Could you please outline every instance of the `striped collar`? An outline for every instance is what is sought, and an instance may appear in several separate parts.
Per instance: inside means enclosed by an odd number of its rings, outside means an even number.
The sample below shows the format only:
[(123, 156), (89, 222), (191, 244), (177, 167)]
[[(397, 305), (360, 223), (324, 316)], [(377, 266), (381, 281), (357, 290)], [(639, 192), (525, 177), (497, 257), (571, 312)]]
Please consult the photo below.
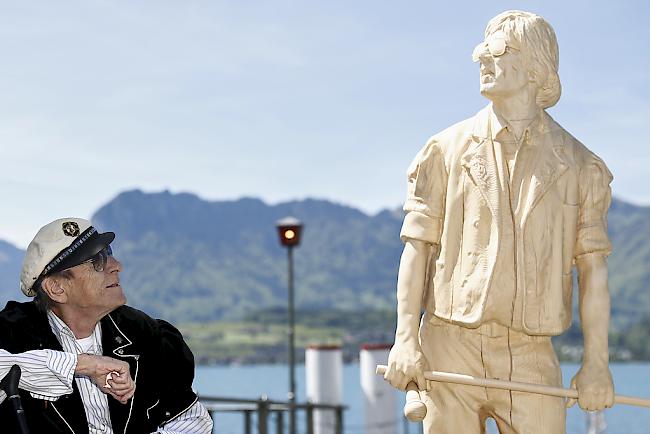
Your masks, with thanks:
[[(64, 321), (59, 318), (52, 310), (48, 310), (47, 315), (49, 324), (52, 331), (63, 348), (66, 352), (70, 352), (78, 354), (82, 352), (77, 342), (78, 339)], [(101, 355), (103, 350), (101, 342), (102, 338), (101, 323), (98, 321), (91, 335), (93, 339), (93, 345), (88, 353), (99, 355)]]

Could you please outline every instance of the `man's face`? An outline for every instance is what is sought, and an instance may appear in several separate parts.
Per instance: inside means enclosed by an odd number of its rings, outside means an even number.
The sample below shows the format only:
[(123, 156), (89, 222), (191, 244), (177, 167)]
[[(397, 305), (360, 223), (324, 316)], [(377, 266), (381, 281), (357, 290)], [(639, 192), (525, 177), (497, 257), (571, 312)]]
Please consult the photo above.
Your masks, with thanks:
[(528, 85), (529, 81), (528, 69), (521, 51), (503, 32), (497, 30), (476, 47), (473, 54), (473, 60), (480, 62), (480, 91), (482, 95), (493, 101), (513, 96), (524, 91)]
[(122, 269), (122, 264), (112, 256), (108, 256), (103, 271), (96, 271), (92, 263), (87, 262), (69, 269), (72, 275), (68, 283), (68, 296), (66, 304), (85, 316), (96, 316), (100, 318), (126, 303), (126, 298), (120, 285), (119, 273)]

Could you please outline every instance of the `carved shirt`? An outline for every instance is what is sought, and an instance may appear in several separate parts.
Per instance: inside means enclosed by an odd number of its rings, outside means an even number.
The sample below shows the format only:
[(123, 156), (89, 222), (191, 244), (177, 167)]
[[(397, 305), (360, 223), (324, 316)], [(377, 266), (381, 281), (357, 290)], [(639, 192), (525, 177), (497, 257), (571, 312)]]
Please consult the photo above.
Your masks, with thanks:
[(576, 257), (588, 254), (609, 255), (611, 247), (607, 234), (607, 212), (611, 197), (610, 189), (611, 175), (603, 162), (563, 129), (544, 111), (526, 128), (510, 174), (504, 143), (510, 136), (489, 105), (474, 117), (459, 123), (432, 137), (418, 154), (408, 170), (408, 189), (404, 209), (406, 214), (401, 233), (403, 241), (410, 238), (440, 245), (438, 258), (431, 258), (427, 272), (425, 294), (425, 309), (442, 319), (474, 327), (491, 320), (533, 334), (560, 334), (571, 322), (572, 266)]

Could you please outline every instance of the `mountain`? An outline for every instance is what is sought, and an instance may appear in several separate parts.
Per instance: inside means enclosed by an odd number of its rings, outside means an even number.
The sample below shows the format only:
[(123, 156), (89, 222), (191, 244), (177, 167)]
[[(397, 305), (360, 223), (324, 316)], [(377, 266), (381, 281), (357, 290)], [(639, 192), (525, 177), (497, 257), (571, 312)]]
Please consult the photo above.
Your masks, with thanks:
[[(402, 246), (398, 236), (402, 218), (401, 211), (383, 211), (375, 215), (368, 215), (356, 209), (327, 201), (310, 199), (269, 205), (257, 199), (247, 198), (231, 201), (207, 201), (188, 193), (145, 193), (135, 190), (122, 193), (97, 211), (93, 217), (94, 224), (101, 230), (113, 230), (117, 235), (114, 245), (116, 257), (123, 263), (122, 282), (130, 304), (157, 316), (180, 322), (197, 321), (251, 319), (251, 313), (286, 306), (287, 252), (279, 245), (275, 221), (290, 215), (302, 220), (305, 226), (301, 245), (294, 250), (296, 301), (297, 308), (303, 311), (315, 310), (364, 311), (394, 310), (396, 275)], [(609, 215), (609, 226), (614, 252), (609, 261), (613, 324), (617, 328), (625, 328), (650, 315), (650, 244), (650, 208), (614, 200)], [(0, 242), (0, 304), (18, 292), (17, 279), (23, 252), (4, 242)]]
[(275, 221), (290, 215), (302, 220), (305, 225), (301, 246), (294, 250), (295, 266), (296, 306), (303, 309), (338, 309), (353, 310), (387, 308), (392, 306), (400, 248), (399, 231), (402, 217), (387, 211), (370, 217), (356, 209), (322, 200), (307, 200), (268, 205), (257, 199), (245, 198), (234, 201), (208, 202), (188, 193), (174, 194), (167, 192), (148, 194), (138, 191), (130, 191), (121, 194), (96, 212), (92, 220), (99, 228), (116, 231), (115, 252), (124, 265), (123, 280), (130, 303), (144, 308), (153, 314), (176, 320), (237, 319), (250, 311), (286, 305), (287, 253), (279, 244)]
[(641, 316), (650, 316), (650, 207), (640, 207), (618, 200), (613, 200), (609, 214), (609, 232), (613, 247), (613, 252), (609, 259), (609, 284), (612, 301), (612, 313), (613, 325), (619, 328), (626, 327), (638, 321)]
[(7, 300), (14, 298), (22, 298), (22, 294), (19, 289), (19, 275), (22, 263), (24, 252), (7, 242), (0, 240), (0, 305), (3, 307)]

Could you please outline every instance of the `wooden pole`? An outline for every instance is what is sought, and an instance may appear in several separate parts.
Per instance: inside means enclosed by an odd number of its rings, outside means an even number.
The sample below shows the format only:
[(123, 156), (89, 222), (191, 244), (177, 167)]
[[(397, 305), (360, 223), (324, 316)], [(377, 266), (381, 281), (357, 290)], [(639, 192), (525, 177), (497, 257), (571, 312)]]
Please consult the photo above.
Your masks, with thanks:
[[(570, 389), (530, 383), (517, 382), (484, 378), (479, 378), (468, 375), (435, 371), (424, 371), (424, 377), (428, 380), (433, 381), (467, 385), (499, 389), (538, 394), (577, 399), (579, 392), (575, 389)], [(621, 395), (615, 395), (614, 402), (617, 404), (623, 404), (650, 408), (650, 399), (641, 398)], [(377, 374), (383, 375), (388, 368), (384, 365), (378, 365), (376, 371)]]

